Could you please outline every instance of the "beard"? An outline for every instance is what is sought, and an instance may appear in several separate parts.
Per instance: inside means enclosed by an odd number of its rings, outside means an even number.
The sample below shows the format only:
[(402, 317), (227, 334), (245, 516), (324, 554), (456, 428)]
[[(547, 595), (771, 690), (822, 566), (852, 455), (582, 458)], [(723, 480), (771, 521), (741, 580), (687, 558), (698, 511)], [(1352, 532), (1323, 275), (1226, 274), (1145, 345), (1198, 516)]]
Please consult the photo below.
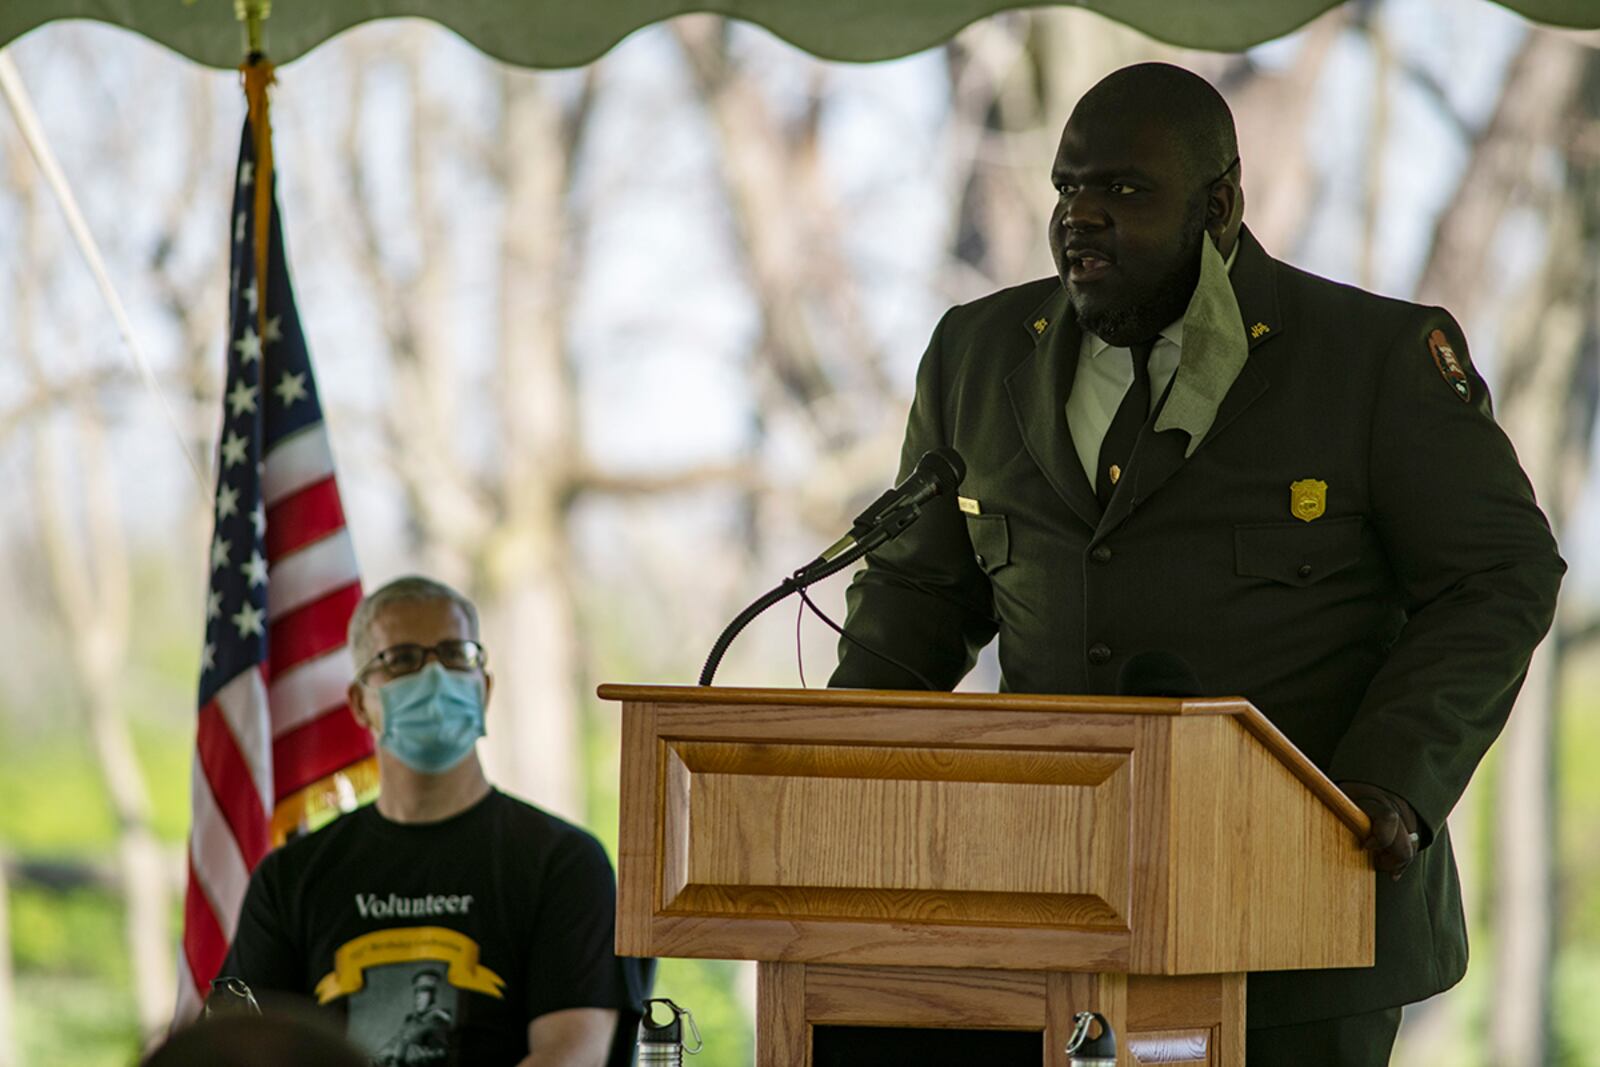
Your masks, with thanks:
[(1204, 225), (1205, 199), (1202, 195), (1192, 203), (1179, 236), (1178, 252), (1160, 275), (1114, 301), (1100, 301), (1068, 288), (1069, 301), (1081, 327), (1113, 345), (1123, 347), (1155, 337), (1161, 330), (1184, 314), (1198, 281), (1201, 261), (1201, 241), (1207, 239)]

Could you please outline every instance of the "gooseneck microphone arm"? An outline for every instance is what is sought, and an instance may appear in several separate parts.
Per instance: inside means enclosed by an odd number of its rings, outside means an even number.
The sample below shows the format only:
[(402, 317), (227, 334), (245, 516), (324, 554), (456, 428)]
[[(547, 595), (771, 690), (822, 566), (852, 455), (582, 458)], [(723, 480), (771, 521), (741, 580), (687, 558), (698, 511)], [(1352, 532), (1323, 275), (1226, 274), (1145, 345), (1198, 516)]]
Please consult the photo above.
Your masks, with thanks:
[(760, 614), (778, 602), (816, 582), (849, 567), (868, 552), (871, 547), (858, 544), (818, 567), (811, 565), (803, 568), (763, 595), (738, 614), (719, 635), (710, 652), (699, 677), (698, 685), (709, 686), (724, 655), (740, 632)]
[(921, 505), (934, 496), (955, 490), (965, 475), (965, 463), (953, 449), (941, 448), (924, 455), (909, 478), (880, 498), (856, 519), (850, 532), (816, 558), (745, 608), (728, 624), (714, 643), (699, 677), (699, 685), (709, 687), (722, 658), (740, 632), (761, 613), (791, 595), (854, 564), (866, 554), (906, 530), (921, 514)]

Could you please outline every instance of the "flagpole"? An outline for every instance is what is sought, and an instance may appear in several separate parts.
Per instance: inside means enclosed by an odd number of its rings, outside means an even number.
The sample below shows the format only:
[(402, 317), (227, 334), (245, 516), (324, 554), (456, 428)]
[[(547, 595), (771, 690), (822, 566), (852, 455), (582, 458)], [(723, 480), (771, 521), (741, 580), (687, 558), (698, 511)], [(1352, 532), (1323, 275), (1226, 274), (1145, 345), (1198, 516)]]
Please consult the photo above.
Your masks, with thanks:
[(235, 0), (236, 18), (247, 26), (247, 56), (241, 68), (255, 150), (254, 211), (254, 255), (259, 296), (257, 304), (257, 334), (265, 337), (267, 300), (267, 263), (273, 201), (273, 163), (269, 90), (274, 81), (274, 66), (265, 56), (263, 23), (271, 14), (271, 0)]

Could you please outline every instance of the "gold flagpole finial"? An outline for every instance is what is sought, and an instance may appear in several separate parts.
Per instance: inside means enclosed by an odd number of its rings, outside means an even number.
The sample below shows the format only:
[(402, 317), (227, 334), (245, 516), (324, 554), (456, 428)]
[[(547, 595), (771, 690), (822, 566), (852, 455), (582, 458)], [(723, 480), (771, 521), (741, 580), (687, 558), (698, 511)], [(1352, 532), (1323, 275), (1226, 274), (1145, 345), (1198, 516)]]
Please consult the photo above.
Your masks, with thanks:
[(235, 0), (234, 5), (237, 20), (246, 24), (248, 37), (248, 50), (251, 56), (264, 55), (262, 26), (264, 21), (271, 16), (272, 0)]

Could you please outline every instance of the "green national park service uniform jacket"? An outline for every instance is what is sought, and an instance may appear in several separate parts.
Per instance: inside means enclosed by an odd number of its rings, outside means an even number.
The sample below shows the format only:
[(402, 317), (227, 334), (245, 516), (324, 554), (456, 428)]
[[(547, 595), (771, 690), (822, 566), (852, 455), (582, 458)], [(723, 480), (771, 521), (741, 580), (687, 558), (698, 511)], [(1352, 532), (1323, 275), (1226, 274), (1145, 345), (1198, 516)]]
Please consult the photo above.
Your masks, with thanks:
[[(1069, 436), (1065, 411), (1082, 337), (1058, 279), (1040, 279), (949, 310), (922, 359), (900, 464), (903, 478), (926, 450), (950, 445), (968, 465), (959, 496), (937, 496), (909, 531), (871, 555), (848, 589), (848, 632), (947, 688), (956, 685), (996, 635), (1005, 691), (1068, 694), (1114, 694), (1121, 668), (1140, 651), (1171, 652), (1191, 665), (1205, 694), (1247, 697), (1331, 778), (1376, 784), (1407, 799), (1421, 819), (1424, 850), (1399, 881), (1378, 877), (1376, 967), (1251, 975), (1249, 1024), (1280, 1025), (1412, 1003), (1455, 984), (1467, 967), (1466, 927), (1445, 819), (1506, 719), (1535, 647), (1550, 626), (1564, 562), (1449, 313), (1371, 294), (1312, 275), (1270, 258), (1246, 229), (1230, 276), (1212, 248), (1202, 275), (1233, 294), (1216, 322), (1190, 308), (1179, 370), (1159, 418), (1146, 426), (1104, 514)], [(845, 641), (831, 685), (867, 688), (921, 688), (907, 673)]]

